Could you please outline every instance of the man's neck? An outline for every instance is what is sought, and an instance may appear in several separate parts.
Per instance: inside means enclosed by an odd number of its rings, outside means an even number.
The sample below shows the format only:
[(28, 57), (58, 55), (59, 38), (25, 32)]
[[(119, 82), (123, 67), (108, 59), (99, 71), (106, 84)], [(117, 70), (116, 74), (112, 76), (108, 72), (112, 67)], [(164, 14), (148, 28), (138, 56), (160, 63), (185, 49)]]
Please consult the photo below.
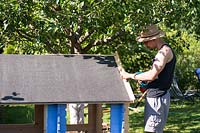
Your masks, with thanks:
[(156, 49), (159, 50), (160, 50), (165, 43), (162, 39), (156, 39), (155, 44), (156, 42)]

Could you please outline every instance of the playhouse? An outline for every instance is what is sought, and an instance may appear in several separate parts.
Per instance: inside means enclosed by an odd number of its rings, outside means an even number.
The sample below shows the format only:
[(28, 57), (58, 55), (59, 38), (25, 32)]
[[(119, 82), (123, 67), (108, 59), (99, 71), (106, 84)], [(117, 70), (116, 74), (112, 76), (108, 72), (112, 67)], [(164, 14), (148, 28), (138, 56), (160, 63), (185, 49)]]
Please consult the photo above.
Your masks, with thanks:
[[(117, 133), (128, 132), (128, 110), (127, 105), (135, 99), (129, 84), (121, 79), (117, 68), (118, 65), (115, 56), (109, 55), (0, 55), (0, 105), (17, 104), (35, 104), (35, 122), (32, 124), (12, 124), (8, 125), (0, 124), (0, 133), (64, 133), (68, 131), (86, 131), (89, 133), (102, 133), (102, 109), (101, 105), (105, 103), (110, 105), (111, 110), (110, 113), (110, 128), (111, 133)], [(66, 122), (66, 103), (88, 103), (88, 124), (71, 125)]]

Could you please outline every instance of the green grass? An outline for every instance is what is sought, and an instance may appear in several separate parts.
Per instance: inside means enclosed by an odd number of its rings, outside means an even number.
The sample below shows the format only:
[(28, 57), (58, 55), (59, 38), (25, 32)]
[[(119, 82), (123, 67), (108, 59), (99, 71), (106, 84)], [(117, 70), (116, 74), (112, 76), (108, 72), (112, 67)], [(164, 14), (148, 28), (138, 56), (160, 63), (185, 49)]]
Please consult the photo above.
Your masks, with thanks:
[[(199, 101), (194, 104), (187, 102), (183, 104), (179, 103), (180, 104), (175, 103), (171, 103), (168, 118), (168, 120), (164, 130), (164, 133), (200, 133), (200, 103)], [(136, 113), (132, 111), (130, 111), (129, 119), (130, 133), (142, 133), (144, 129), (143, 126), (144, 120), (143, 122), (144, 110), (143, 106), (142, 104), (139, 108), (139, 109), (141, 112), (140, 113)]]
[(4, 106), (0, 106), (0, 124), (16, 124), (33, 123), (34, 121), (34, 105), (2, 105)]
[[(167, 123), (164, 130), (164, 133), (200, 133), (200, 101), (196, 101), (194, 104), (187, 102), (182, 104), (180, 103), (171, 103), (170, 108), (168, 119)], [(1, 112), (2, 112), (0, 120), (0, 124), (8, 124), (6, 123), (12, 124), (33, 123), (34, 119), (34, 112), (33, 105), (23, 105), (17, 106), (13, 105), (11, 106), (4, 106), (3, 113), (1, 108)], [(141, 111), (136, 113), (137, 112), (130, 111), (129, 116), (129, 133), (143, 133), (144, 128), (143, 127), (143, 119), (144, 111), (143, 103), (137, 108)], [(109, 123), (110, 121), (110, 117), (109, 113), (104, 113), (103, 118), (103, 122)]]

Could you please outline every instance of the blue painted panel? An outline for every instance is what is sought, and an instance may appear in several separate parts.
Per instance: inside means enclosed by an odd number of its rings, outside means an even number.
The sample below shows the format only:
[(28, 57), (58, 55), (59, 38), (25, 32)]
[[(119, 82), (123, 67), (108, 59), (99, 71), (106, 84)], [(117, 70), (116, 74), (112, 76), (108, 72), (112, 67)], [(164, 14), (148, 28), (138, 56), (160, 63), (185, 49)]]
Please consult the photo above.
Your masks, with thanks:
[(47, 109), (46, 112), (47, 110), (46, 115), (47, 113), (46, 120), (46, 133), (57, 133), (57, 105), (47, 105)]
[(65, 104), (61, 104), (57, 105), (58, 104), (55, 104), (51, 105), (47, 105), (47, 110), (46, 115), (47, 113), (46, 120), (46, 133), (65, 133), (66, 131), (66, 106)]
[(57, 117), (58, 115), (57, 122), (58, 120), (57, 127), (57, 133), (65, 133), (66, 131), (66, 109), (65, 111), (66, 107), (66, 104), (59, 104), (57, 110)]
[(124, 115), (124, 105), (122, 104), (112, 104), (111, 107), (111, 116), (110, 120), (111, 118), (110, 123), (111, 133), (123, 133)]

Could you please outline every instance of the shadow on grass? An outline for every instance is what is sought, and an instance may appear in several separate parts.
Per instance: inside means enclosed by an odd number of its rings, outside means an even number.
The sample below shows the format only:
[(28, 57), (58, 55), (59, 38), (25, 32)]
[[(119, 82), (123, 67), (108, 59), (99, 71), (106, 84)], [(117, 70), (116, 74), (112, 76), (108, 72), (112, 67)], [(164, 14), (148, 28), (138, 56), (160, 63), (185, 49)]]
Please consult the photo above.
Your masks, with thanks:
[[(164, 130), (164, 133), (200, 133), (200, 102), (198, 101), (193, 104), (189, 102), (182, 103), (184, 104), (171, 103), (170, 108), (169, 114), (168, 116), (168, 120)], [(143, 104), (138, 108), (142, 111), (139, 113), (137, 113), (130, 111), (129, 120), (130, 133), (142, 133), (144, 129), (143, 123), (144, 123), (143, 117), (144, 113), (143, 111), (144, 109), (144, 104)]]

